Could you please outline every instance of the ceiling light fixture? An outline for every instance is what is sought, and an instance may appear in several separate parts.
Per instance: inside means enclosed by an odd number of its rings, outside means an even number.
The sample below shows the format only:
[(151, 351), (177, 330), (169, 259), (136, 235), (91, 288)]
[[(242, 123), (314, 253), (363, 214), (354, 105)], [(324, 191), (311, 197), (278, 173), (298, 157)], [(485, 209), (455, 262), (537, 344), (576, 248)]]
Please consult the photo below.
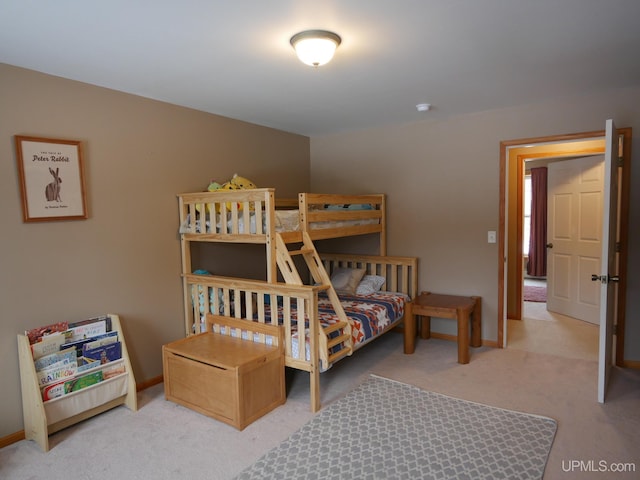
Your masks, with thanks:
[(326, 64), (332, 59), (336, 49), (341, 42), (341, 37), (332, 32), (323, 30), (306, 30), (298, 33), (291, 37), (290, 42), (295, 50), (298, 57), (305, 64), (315, 67)]

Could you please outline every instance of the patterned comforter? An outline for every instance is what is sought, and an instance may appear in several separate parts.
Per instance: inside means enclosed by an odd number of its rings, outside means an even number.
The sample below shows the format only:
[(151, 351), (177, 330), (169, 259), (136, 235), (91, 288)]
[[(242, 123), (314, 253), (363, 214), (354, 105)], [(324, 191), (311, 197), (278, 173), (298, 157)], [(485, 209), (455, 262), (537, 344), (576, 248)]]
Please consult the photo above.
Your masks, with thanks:
[[(402, 318), (404, 311), (404, 303), (410, 299), (405, 295), (391, 292), (378, 292), (366, 296), (348, 295), (339, 295), (345, 313), (352, 320), (352, 335), (354, 350), (377, 336), (390, 326)], [(319, 305), (318, 309), (321, 325), (330, 325), (338, 320), (329, 298), (323, 295), (319, 299)]]
[[(361, 347), (382, 333), (391, 326), (400, 321), (403, 317), (405, 302), (410, 300), (408, 296), (400, 293), (380, 291), (366, 296), (350, 295), (339, 295), (345, 313), (352, 323), (352, 338), (354, 351)], [(325, 294), (320, 294), (319, 299), (318, 312), (321, 325), (327, 326), (338, 322), (338, 318), (329, 299)], [(299, 353), (297, 325), (292, 327), (292, 356), (297, 357)], [(306, 342), (305, 357), (307, 361), (311, 358), (308, 341)], [(282, 306), (278, 306), (279, 319), (282, 324)], [(340, 350), (341, 344), (332, 349), (331, 354)], [(337, 331), (330, 335), (332, 337), (340, 335), (342, 331)], [(306, 322), (305, 329), (307, 334), (304, 338), (308, 338), (308, 322)]]

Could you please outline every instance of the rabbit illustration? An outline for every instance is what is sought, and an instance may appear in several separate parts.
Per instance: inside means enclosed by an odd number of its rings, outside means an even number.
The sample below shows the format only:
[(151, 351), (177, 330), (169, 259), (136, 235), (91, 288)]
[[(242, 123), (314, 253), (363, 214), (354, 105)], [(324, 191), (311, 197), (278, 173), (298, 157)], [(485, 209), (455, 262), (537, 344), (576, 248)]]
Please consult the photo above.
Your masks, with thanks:
[(60, 185), (62, 180), (59, 176), (59, 168), (57, 168), (55, 172), (52, 168), (48, 168), (50, 172), (54, 178), (54, 181), (46, 185), (45, 193), (47, 201), (54, 201), (61, 202), (60, 195)]

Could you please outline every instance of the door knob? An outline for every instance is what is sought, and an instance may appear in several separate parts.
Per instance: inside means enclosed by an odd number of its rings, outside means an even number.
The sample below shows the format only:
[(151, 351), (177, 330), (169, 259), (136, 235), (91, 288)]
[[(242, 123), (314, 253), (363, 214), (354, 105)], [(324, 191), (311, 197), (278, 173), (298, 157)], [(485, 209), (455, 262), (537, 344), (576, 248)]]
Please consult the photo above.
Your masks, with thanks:
[(553, 248), (553, 243), (547, 243), (546, 246), (548, 248)]
[(610, 282), (619, 282), (619, 276), (601, 275), (592, 274), (591, 276), (591, 280), (594, 281), (599, 281), (604, 284), (606, 284)]

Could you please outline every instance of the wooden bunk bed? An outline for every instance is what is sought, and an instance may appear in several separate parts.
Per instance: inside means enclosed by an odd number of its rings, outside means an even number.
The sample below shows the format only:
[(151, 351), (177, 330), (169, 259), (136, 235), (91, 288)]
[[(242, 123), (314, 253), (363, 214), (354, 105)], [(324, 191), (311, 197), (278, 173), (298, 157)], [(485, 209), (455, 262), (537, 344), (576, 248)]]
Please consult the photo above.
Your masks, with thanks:
[[(386, 212), (384, 195), (340, 195), (300, 193), (297, 201), (275, 199), (274, 188), (179, 194), (180, 226), (186, 335), (204, 332), (207, 313), (278, 325), (284, 329), (285, 366), (310, 372), (311, 411), (320, 409), (319, 374), (341, 359), (380, 335), (402, 324), (406, 312), (410, 311), (409, 301), (417, 294), (417, 258), (386, 256)], [(266, 281), (194, 274), (190, 248), (191, 242), (218, 242), (264, 244), (266, 253)], [(380, 255), (318, 254), (313, 241), (365, 234), (378, 234), (380, 241)], [(337, 294), (331, 282), (331, 277), (339, 269), (357, 269), (385, 284), (384, 288), (365, 296)], [(374, 307), (389, 312), (390, 318), (375, 325), (364, 325), (368, 320), (359, 318), (350, 308), (367, 299), (381, 305)], [(292, 258), (300, 255), (308, 266), (311, 280), (305, 285)], [(267, 343), (271, 338), (257, 334), (252, 340)], [(349, 306), (347, 315), (343, 306), (344, 301)], [(278, 271), (284, 280), (278, 282)], [(370, 315), (382, 316), (382, 311)]]

